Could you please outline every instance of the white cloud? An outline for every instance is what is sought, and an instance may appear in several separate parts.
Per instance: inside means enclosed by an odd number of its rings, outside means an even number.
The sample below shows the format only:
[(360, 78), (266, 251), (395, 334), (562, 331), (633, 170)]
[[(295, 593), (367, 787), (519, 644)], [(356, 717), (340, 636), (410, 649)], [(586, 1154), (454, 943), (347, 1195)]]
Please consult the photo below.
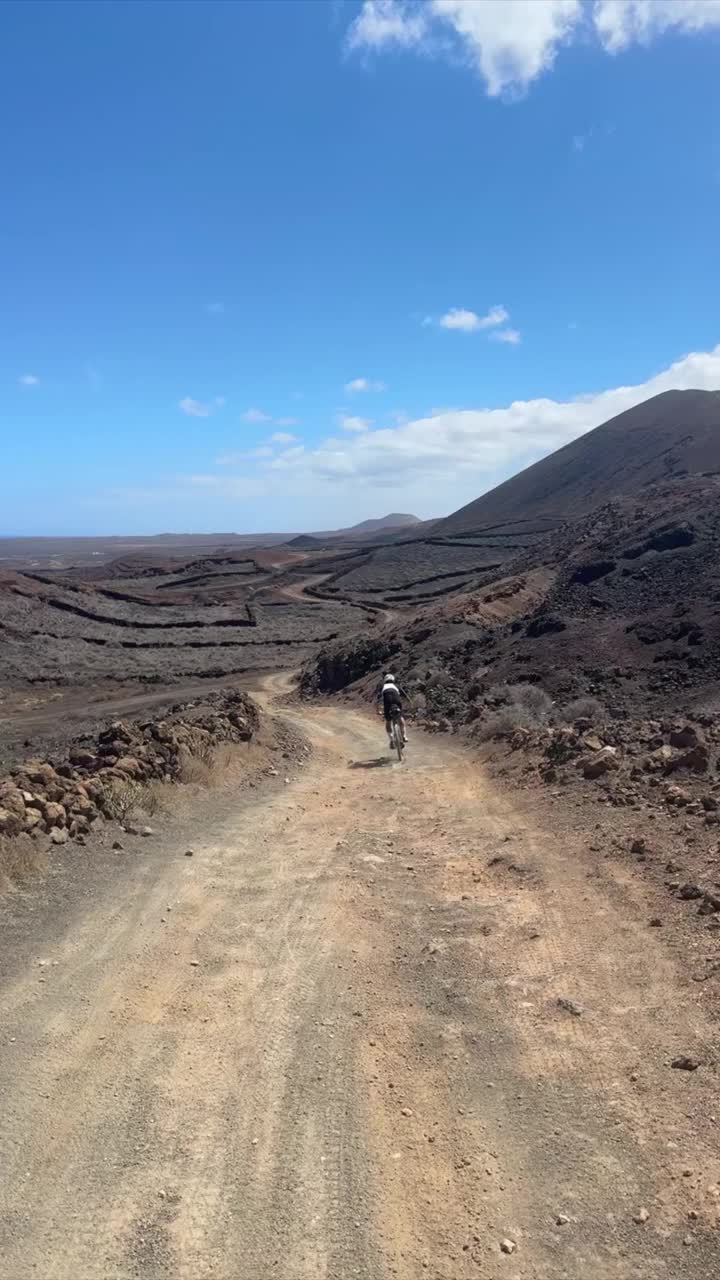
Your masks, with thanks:
[(480, 317), (474, 312), (469, 310), (457, 308), (453, 308), (442, 316), (439, 321), (440, 326), (447, 329), (467, 332), (471, 332), (480, 328)]
[(214, 316), (220, 315), (225, 312), (225, 306), (223, 302), (218, 301), (205, 304), (205, 310), (207, 314)]
[(619, 413), (663, 391), (688, 388), (720, 390), (720, 344), (713, 351), (689, 354), (643, 383), (586, 395), (565, 402), (543, 399), (516, 402), (499, 409), (470, 408), (446, 410), (394, 427), (356, 435), (352, 440), (326, 441), (317, 448), (288, 456), (282, 466), (302, 472), (306, 484), (319, 478), (340, 483), (362, 481), (371, 485), (391, 482), (397, 489), (409, 488), (421, 478), (435, 477), (434, 495), (439, 509), (453, 510), (460, 486), (466, 493), (471, 481), (479, 492), (516, 470), (564, 444)]
[(441, 515), (458, 508), (520, 469), (627, 409), (665, 390), (693, 388), (720, 391), (720, 344), (710, 351), (690, 353), (645, 381), (560, 401), (545, 398), (514, 402), (502, 408), (443, 408), (398, 426), (328, 438), (313, 450), (294, 445), (273, 456), (226, 455), (221, 465), (239, 470), (212, 475), (170, 476), (165, 480), (103, 495), (97, 502), (110, 505), (130, 497), (159, 507), (162, 502), (183, 503), (175, 510), (191, 513), (195, 502), (207, 511), (207, 499), (266, 496), (284, 511), (292, 499), (293, 528), (333, 524), (332, 512), (357, 518), (380, 502), (387, 509), (412, 509), (425, 516)]
[(635, 43), (647, 43), (656, 37), (672, 30), (689, 33), (697, 32), (705, 28), (720, 27), (720, 0), (596, 0), (593, 11), (593, 20), (599, 37), (605, 49), (612, 53), (620, 51)]
[(366, 392), (380, 392), (386, 389), (386, 384), (381, 381), (374, 381), (363, 377), (359, 377), (352, 380), (345, 384), (344, 390), (349, 393)]
[(372, 420), (357, 416), (339, 414), (337, 418), (337, 424), (345, 431), (351, 433), (362, 433), (368, 431), (372, 424)]
[(505, 322), (510, 318), (505, 306), (499, 305), (491, 308), (486, 315), (481, 316), (470, 310), (459, 308), (453, 308), (441, 316), (438, 323), (441, 327), (451, 330), (470, 332), (492, 328)]
[(489, 95), (496, 96), (509, 90), (524, 91), (535, 77), (551, 66), (560, 45), (569, 39), (583, 19), (581, 0), (425, 0), (421, 3), (406, 4), (388, 0), (366, 0), (363, 8), (348, 32), (349, 49), (379, 49), (393, 45), (428, 53), (455, 51), (447, 48), (447, 34), (451, 33), (464, 58), (476, 68), (483, 78)]
[(267, 423), (272, 421), (272, 417), (263, 411), (255, 407), (251, 407), (241, 414), (241, 418), (245, 421), (251, 423)]
[(428, 23), (423, 9), (400, 3), (396, 0), (365, 0), (361, 11), (352, 24), (348, 32), (348, 45), (350, 49), (377, 48), (393, 43), (405, 47), (419, 45), (427, 34)]
[(281, 431), (275, 431), (270, 438), (271, 442), (278, 444), (288, 444), (294, 442), (298, 438), (289, 432)]
[(305, 454), (305, 450), (303, 445), (298, 445), (287, 449), (280, 453), (269, 465), (272, 470), (282, 470), (291, 469), (300, 463)]
[(40, 380), (36, 375), (30, 374), (25, 374), (20, 376), (19, 381), (20, 385), (27, 387), (34, 387), (39, 385)]
[(449, 23), (464, 47), (464, 51), (483, 77), (490, 96), (496, 96), (508, 90), (523, 90), (542, 72), (550, 69), (561, 44), (571, 37), (582, 18), (581, 0), (492, 0), (431, 0), (431, 6), (439, 20)]
[(489, 95), (522, 94), (539, 75), (550, 70), (561, 47), (594, 36), (608, 53), (616, 53), (635, 43), (646, 43), (669, 31), (694, 33), (720, 25), (720, 3), (716, 0), (592, 0), (592, 4), (580, 0), (367, 0), (346, 34), (349, 50), (377, 51), (393, 47), (457, 60), (457, 53), (481, 75)]
[(222, 408), (226, 402), (225, 397), (221, 396), (217, 396), (209, 401), (200, 401), (188, 396), (180, 400), (178, 406), (182, 412), (189, 416), (207, 418), (218, 409)]
[(494, 340), (507, 344), (516, 345), (521, 342), (521, 334), (517, 329), (510, 327), (491, 332), (490, 337)]

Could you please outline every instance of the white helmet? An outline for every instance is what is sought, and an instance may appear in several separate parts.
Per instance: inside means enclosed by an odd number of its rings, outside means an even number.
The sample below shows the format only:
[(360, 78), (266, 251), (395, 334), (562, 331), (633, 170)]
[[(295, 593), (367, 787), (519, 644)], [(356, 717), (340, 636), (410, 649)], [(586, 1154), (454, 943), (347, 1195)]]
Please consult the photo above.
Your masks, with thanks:
[(384, 680), (385, 683), (394, 683), (395, 679), (394, 675), (390, 673), (386, 673)]

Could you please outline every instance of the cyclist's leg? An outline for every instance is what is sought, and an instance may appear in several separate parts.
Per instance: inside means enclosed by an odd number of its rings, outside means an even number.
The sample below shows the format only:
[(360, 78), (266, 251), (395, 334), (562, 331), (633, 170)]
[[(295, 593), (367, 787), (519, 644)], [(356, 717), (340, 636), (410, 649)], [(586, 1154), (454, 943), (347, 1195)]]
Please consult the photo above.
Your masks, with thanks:
[(391, 717), (388, 715), (386, 715), (385, 720), (385, 725), (389, 743), (390, 747), (393, 747), (392, 725)]
[(408, 740), (407, 733), (406, 722), (404, 716), (401, 714), (399, 718), (399, 721), (402, 732), (403, 737), (403, 741), (406, 745)]

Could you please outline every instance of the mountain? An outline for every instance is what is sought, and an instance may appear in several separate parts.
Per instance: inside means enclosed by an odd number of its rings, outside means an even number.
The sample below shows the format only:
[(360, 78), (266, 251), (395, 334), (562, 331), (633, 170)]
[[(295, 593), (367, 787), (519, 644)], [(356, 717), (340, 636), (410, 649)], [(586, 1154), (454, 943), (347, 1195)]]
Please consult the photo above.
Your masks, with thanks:
[(306, 669), (303, 679), (307, 688), (327, 693), (354, 686), (364, 697), (388, 661), (430, 718), (460, 728), (482, 720), (508, 687), (536, 686), (559, 707), (586, 696), (599, 702), (613, 721), (720, 708), (720, 392), (685, 391), (665, 393), (620, 415), (545, 458), (435, 526), (430, 534), (391, 545), (363, 548), (363, 555), (341, 561), (316, 593), (389, 610), (387, 625), (326, 647)]
[(285, 545), (289, 548), (297, 550), (312, 550), (314, 549), (321, 550), (324, 544), (322, 536), (317, 536), (306, 534), (300, 534), (288, 541)]
[(648, 485), (674, 477), (720, 472), (720, 392), (699, 390), (667, 391), (621, 414), (552, 453), (438, 523), (432, 534), (439, 537), (464, 535), (494, 525), (527, 525), (539, 519), (551, 525), (579, 516), (616, 497), (634, 493)]
[(422, 523), (417, 516), (411, 514), (391, 513), (382, 518), (368, 519), (341, 531), (342, 535), (355, 535), (372, 534), (386, 530), (410, 527)]

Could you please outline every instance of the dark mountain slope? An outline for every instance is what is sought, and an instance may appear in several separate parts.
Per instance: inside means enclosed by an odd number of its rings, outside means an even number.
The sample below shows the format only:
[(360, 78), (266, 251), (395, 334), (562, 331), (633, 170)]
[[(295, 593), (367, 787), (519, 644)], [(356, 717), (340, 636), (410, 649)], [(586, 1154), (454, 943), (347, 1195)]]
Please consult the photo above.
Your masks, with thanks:
[(433, 532), (436, 537), (465, 534), (494, 525), (529, 524), (539, 519), (553, 525), (579, 516), (616, 497), (639, 491), (647, 485), (688, 474), (706, 474), (720, 471), (720, 392), (687, 390), (665, 392), (615, 417), (544, 458), (437, 524)]

